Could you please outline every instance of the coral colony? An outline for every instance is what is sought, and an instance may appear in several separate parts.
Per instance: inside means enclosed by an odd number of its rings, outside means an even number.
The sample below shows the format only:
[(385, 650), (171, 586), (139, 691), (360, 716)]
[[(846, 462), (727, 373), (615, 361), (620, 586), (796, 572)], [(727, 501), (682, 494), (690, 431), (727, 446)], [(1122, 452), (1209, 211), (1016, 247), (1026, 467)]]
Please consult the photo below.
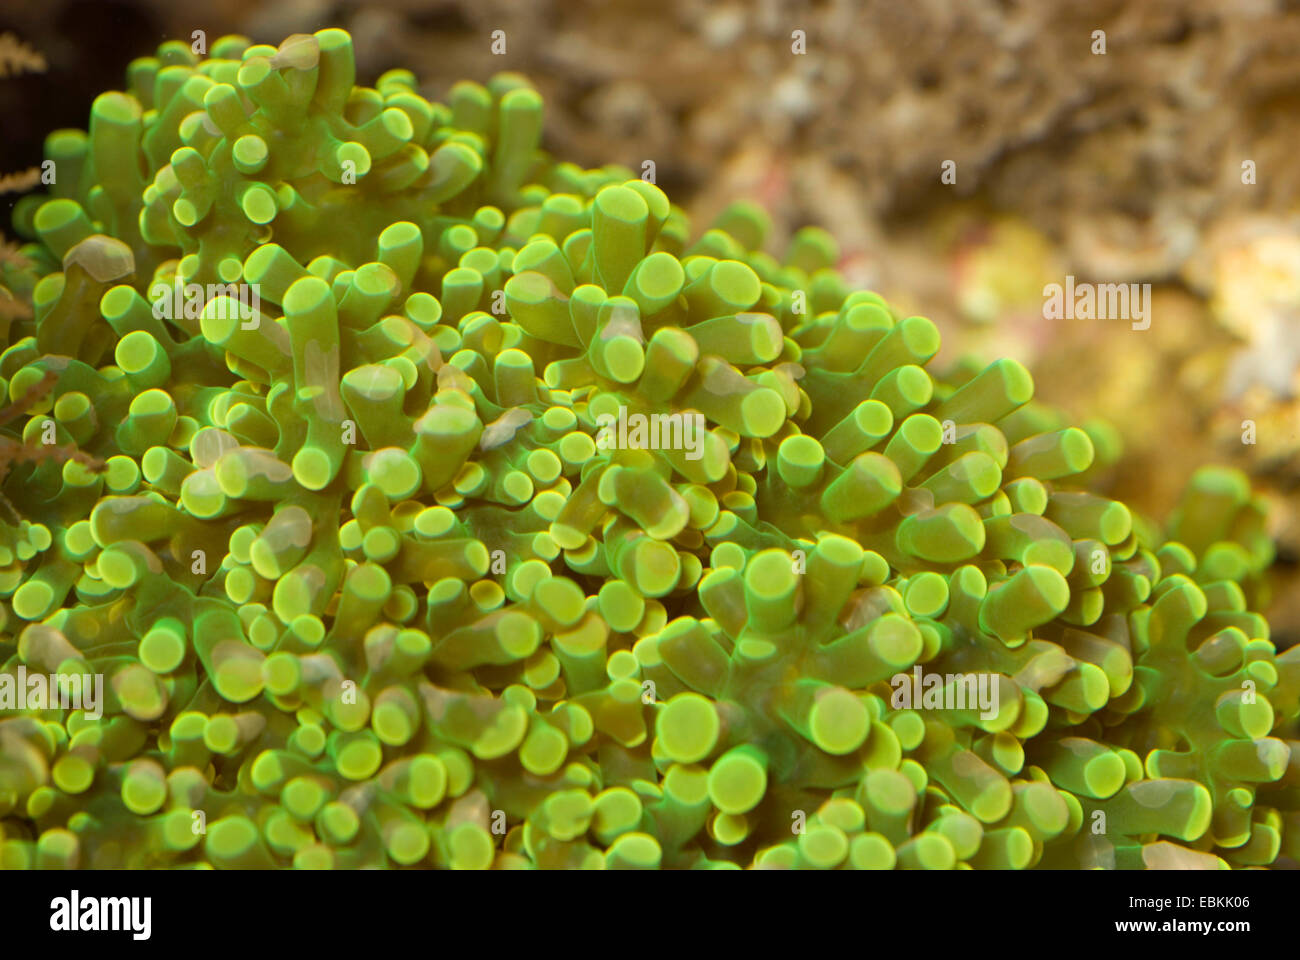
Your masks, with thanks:
[(0, 865), (5, 867), (952, 868), (1261, 866), (1300, 854), (1300, 771), (1290, 758), (1300, 699), (1300, 652), (1276, 653), (1258, 608), (1271, 551), (1259, 502), (1239, 472), (1203, 468), (1164, 533), (1088, 488), (1119, 453), (1107, 429), (1073, 427), (1035, 401), (1029, 373), (1012, 360), (932, 374), (937, 328), (843, 282), (832, 237), (813, 227), (797, 232), (781, 260), (763, 251), (767, 219), (743, 204), (698, 234), (657, 187), (616, 166), (587, 171), (539, 152), (542, 100), (517, 74), (452, 87), (446, 105), (422, 98), (406, 70), (357, 87), (349, 35), (331, 28), (272, 47), (226, 36), (202, 60), (174, 41), (129, 66), (127, 89), (95, 99), (87, 132), (58, 130), (46, 142), (56, 181), (14, 209), (27, 266), (5, 265), (3, 282), (33, 313), (8, 325), (0, 378), (21, 412), (3, 442), (13, 516), (0, 525), (1, 660), (6, 676), (103, 676), (102, 711), (33, 704), (0, 712)]

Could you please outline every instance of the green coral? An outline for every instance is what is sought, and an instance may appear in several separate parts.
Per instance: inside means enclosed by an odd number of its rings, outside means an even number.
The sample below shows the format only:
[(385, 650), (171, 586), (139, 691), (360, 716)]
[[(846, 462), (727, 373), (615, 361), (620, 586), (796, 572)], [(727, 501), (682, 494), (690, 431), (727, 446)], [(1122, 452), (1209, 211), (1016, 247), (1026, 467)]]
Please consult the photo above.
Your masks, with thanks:
[[(22, 525), (0, 525), (3, 672), (104, 676), (104, 710), (30, 709), (0, 714), (0, 862), (3, 866), (853, 868), (1248, 866), (1296, 857), (1299, 802), (1291, 741), (1300, 707), (1300, 656), (1276, 653), (1256, 604), (1271, 553), (1259, 504), (1237, 472), (1198, 472), (1165, 540), (1123, 505), (1086, 490), (1118, 451), (1105, 427), (1075, 428), (1035, 402), (1029, 372), (1011, 360), (932, 376), (937, 328), (843, 284), (832, 237), (813, 227), (797, 232), (781, 262), (767, 254), (764, 213), (738, 204), (697, 239), (661, 190), (617, 167), (588, 172), (539, 152), (542, 101), (521, 76), (455, 85), (446, 105), (425, 100), (405, 70), (358, 88), (347, 33), (327, 29), (273, 48), (224, 37), (201, 62), (176, 42), (130, 65), (128, 89), (96, 99), (88, 132), (56, 131), (46, 145), (58, 172), (49, 197), (25, 198), (14, 214), (30, 267), (5, 266), (3, 279), (35, 312), (8, 329), (0, 376), (14, 401), (52, 373), (55, 391), (28, 408), (23, 442), (58, 441), (105, 461), (99, 472), (77, 459), (18, 464), (5, 483)], [(916, 668), (958, 687), (978, 678), (996, 693), (996, 707), (897, 699)], [(622, 444), (613, 422), (657, 422), (674, 442)]]

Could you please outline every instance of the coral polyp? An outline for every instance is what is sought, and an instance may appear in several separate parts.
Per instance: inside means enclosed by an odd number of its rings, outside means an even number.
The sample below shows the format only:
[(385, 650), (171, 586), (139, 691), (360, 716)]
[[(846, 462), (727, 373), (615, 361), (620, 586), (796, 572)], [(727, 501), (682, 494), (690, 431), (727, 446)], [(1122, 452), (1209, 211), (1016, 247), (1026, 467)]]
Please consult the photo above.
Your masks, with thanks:
[(6, 867), (953, 868), (1262, 866), (1300, 854), (1292, 743), (1300, 701), (1300, 657), (1275, 650), (1257, 607), (1272, 554), (1261, 505), (1239, 472), (1209, 467), (1196, 474), (1166, 533), (1096, 490), (1100, 472), (1120, 454), (1104, 425), (1075, 426), (1034, 400), (1031, 374), (1014, 360), (935, 371), (937, 327), (843, 281), (834, 238), (814, 226), (797, 231), (780, 259), (764, 251), (770, 224), (759, 207), (737, 203), (698, 236), (660, 188), (616, 166), (587, 171), (541, 151), (542, 99), (521, 75), (454, 85), (445, 104), (425, 99), (406, 70), (357, 86), (349, 35), (333, 28), (269, 47), (226, 36), (201, 60), (177, 42), (131, 64), (126, 89), (95, 100), (87, 132), (58, 130), (46, 141), (57, 179), (14, 211), (25, 261), (4, 264), (3, 284), (33, 311), (8, 323), (0, 375), (23, 420), (5, 447), (78, 453), (15, 458), (3, 488), (18, 515), (0, 526), (0, 864)]

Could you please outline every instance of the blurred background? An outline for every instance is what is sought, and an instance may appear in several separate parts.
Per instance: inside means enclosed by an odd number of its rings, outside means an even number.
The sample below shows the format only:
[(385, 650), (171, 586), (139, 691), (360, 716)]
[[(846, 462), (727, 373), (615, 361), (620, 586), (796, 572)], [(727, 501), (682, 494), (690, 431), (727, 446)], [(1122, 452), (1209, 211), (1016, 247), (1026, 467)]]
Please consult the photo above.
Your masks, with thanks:
[[(754, 199), (772, 211), (778, 253), (785, 235), (808, 223), (829, 228), (843, 247), (841, 268), (854, 285), (875, 289), (900, 309), (932, 317), (944, 333), (944, 358), (1013, 356), (1031, 367), (1041, 397), (1080, 420), (1100, 415), (1118, 428), (1127, 450), (1106, 491), (1163, 520), (1195, 466), (1216, 461), (1241, 467), (1270, 501), (1278, 558), (1269, 615), (1279, 648), (1300, 642), (1300, 102), (1300, 5), (1286, 0), (928, 0), (852, 2), (645, 0), (277, 0), (4, 0), (0, 15), (0, 199), (6, 210), (28, 183), (50, 129), (85, 125), (93, 96), (122, 85), (126, 64), (166, 40), (237, 33), (275, 44), (291, 33), (341, 25), (355, 38), (359, 83), (399, 65), (415, 71), (427, 96), (440, 100), (456, 79), (484, 80), (502, 69), (525, 72), (547, 98), (546, 146), (554, 155), (590, 166), (655, 162), (658, 184), (702, 226), (733, 199)], [(1087, 282), (1152, 284), (1151, 327), (1135, 332), (1125, 320), (1044, 320), (1043, 287), (1068, 275)], [(490, 53), (494, 30), (505, 30), (506, 54)], [(806, 53), (794, 53), (793, 31), (803, 31)], [(1245, 420), (1255, 424), (1254, 444), (1243, 442)]]

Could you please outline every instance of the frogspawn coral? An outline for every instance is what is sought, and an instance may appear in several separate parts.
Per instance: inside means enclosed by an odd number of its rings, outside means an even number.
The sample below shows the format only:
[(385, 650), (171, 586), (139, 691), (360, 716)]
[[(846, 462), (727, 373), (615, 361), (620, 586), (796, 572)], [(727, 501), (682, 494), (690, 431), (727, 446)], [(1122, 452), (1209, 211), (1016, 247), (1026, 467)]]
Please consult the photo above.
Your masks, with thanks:
[[(798, 230), (780, 261), (766, 252), (766, 216), (742, 203), (697, 237), (661, 190), (618, 167), (587, 171), (541, 153), (542, 100), (519, 75), (454, 85), (445, 104), (425, 100), (406, 70), (357, 87), (349, 35), (331, 28), (272, 47), (226, 36), (201, 60), (176, 42), (130, 64), (127, 89), (95, 100), (88, 131), (55, 131), (46, 146), (58, 174), (48, 196), (24, 198), (14, 215), (30, 267), (4, 266), (4, 282), (34, 313), (9, 325), (0, 375), (12, 401), (53, 375), (55, 388), (27, 408), (20, 438), (82, 453), (15, 464), (4, 489), (22, 519), (0, 527), (4, 674), (102, 676), (104, 702), (85, 710), (50, 703), (0, 713), (0, 864), (9, 867), (237, 867), (980, 868), (1264, 865), (1297, 854), (1297, 771), (1292, 762), (1300, 660), (1275, 651), (1255, 602), (1272, 552), (1245, 477), (1215, 468), (1197, 473), (1165, 539), (1123, 505), (1087, 489), (1117, 450), (1104, 427), (1075, 428), (1034, 401), (1031, 375), (1016, 361), (931, 374), (940, 336), (927, 318), (897, 315), (877, 294), (846, 289), (833, 239), (817, 227)], [(603, 425), (622, 417), (677, 417), (705, 427), (691, 445), (622, 445)], [(951, 679), (936, 701), (897, 699), (916, 668)], [(971, 676), (992, 687), (993, 710), (947, 696)]]

